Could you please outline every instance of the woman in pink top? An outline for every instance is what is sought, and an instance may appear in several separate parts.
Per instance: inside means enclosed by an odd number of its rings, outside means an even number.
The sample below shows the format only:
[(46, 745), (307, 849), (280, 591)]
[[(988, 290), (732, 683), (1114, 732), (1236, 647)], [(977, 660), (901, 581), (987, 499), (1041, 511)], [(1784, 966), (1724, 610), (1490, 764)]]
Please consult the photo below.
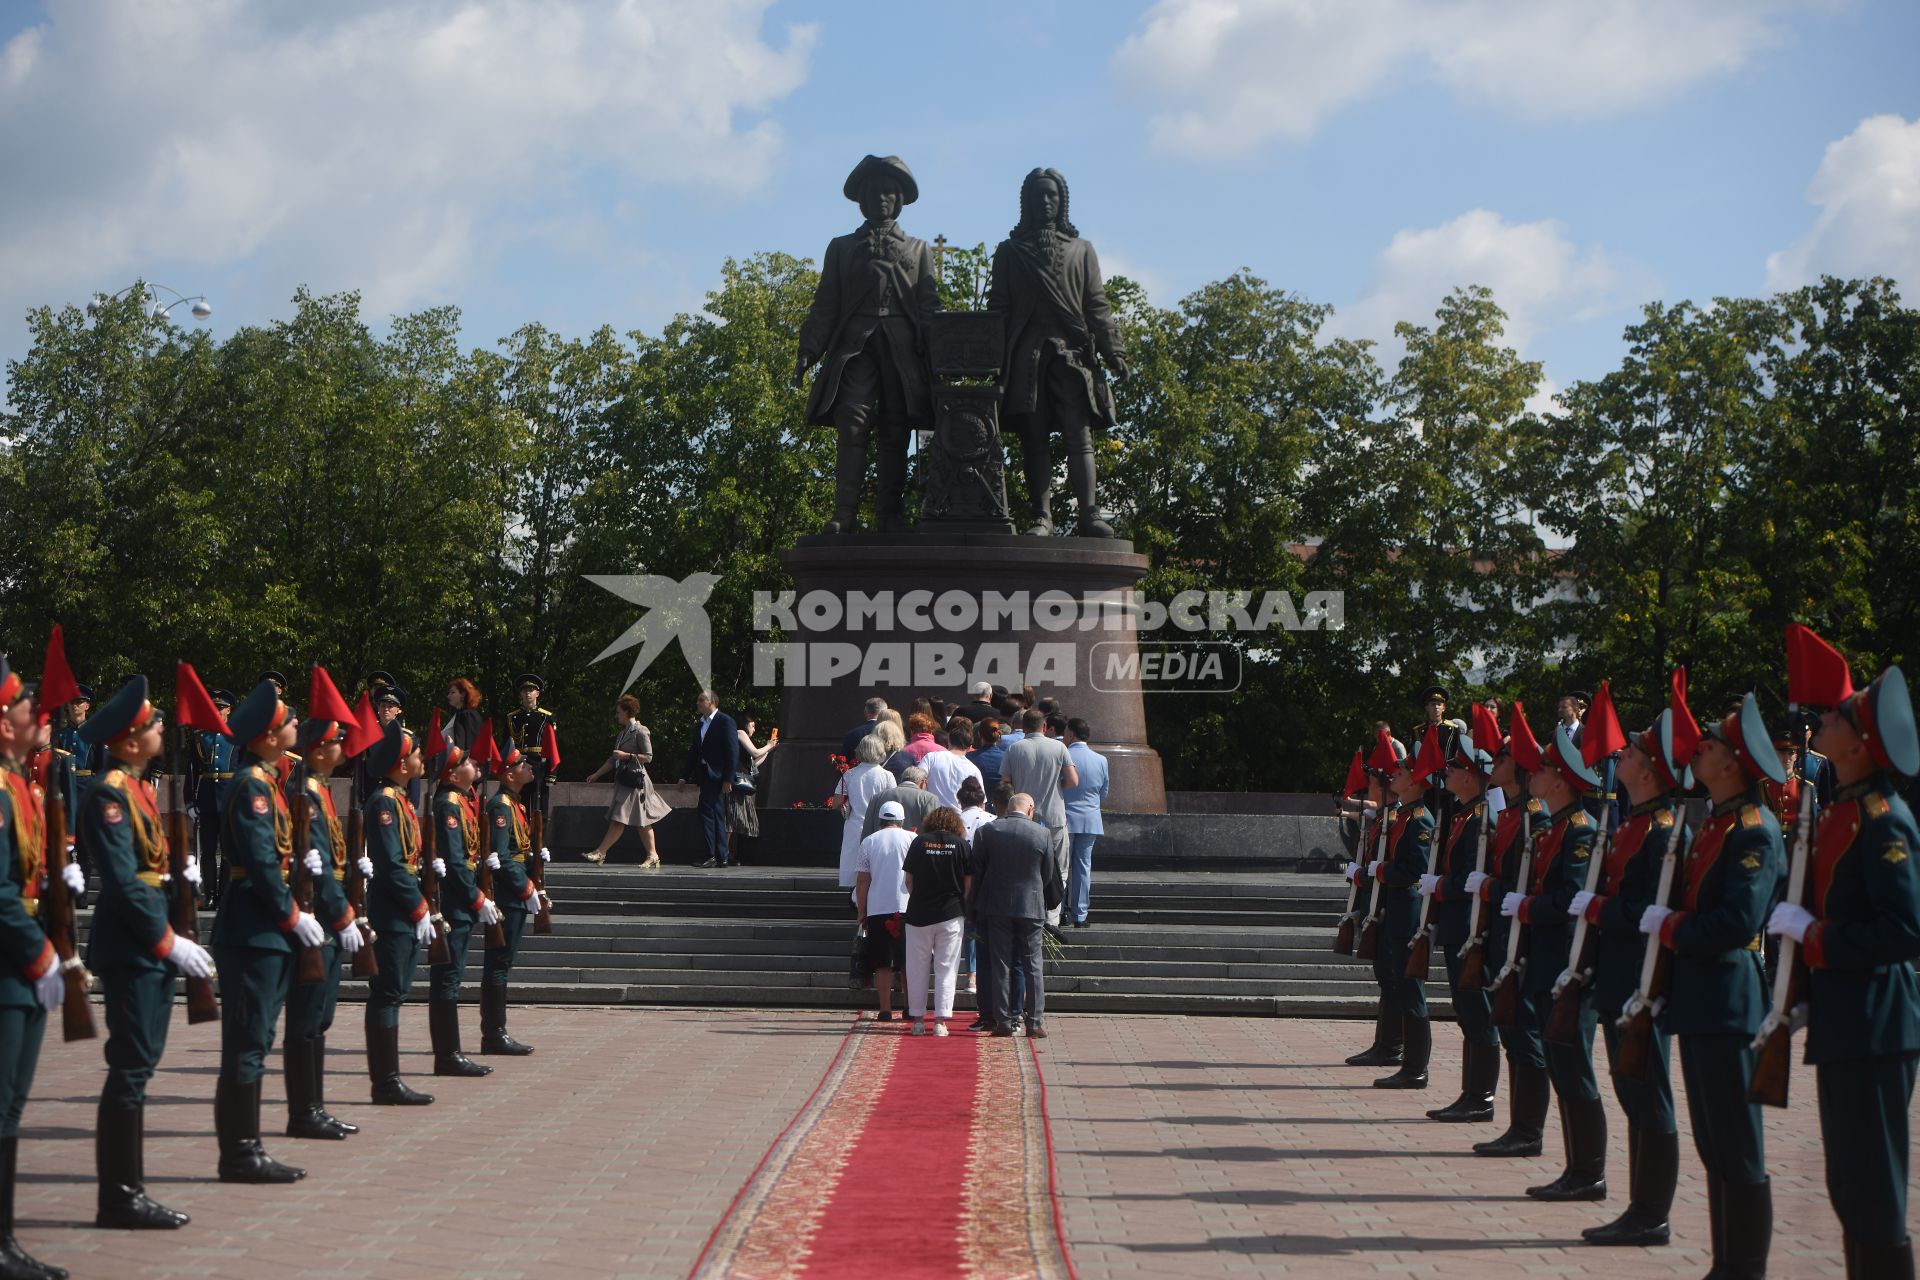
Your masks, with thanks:
[(921, 764), (930, 752), (945, 749), (935, 739), (936, 724), (929, 714), (915, 713), (907, 721), (908, 737), (904, 749), (913, 759), (916, 764)]

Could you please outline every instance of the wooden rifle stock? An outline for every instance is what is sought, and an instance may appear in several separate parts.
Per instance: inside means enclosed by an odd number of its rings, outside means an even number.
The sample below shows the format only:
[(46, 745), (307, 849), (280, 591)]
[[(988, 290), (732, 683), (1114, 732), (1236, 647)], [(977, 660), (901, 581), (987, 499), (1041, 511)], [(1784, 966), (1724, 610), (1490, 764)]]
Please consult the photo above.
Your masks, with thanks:
[[(1520, 981), (1527, 961), (1520, 953), (1525, 927), (1516, 916), (1510, 920), (1507, 952), (1504, 966), (1496, 980), (1496, 988), (1492, 1003), (1491, 1020), (1496, 1027), (1515, 1027), (1519, 1022)], [(1522, 853), (1517, 871), (1516, 884), (1522, 892), (1531, 884), (1532, 854), (1530, 814), (1523, 809), (1522, 824)]]
[[(1479, 892), (1474, 891), (1470, 905), (1467, 940), (1456, 955), (1461, 962), (1459, 984), (1462, 991), (1481, 991), (1486, 985), (1485, 969), (1486, 935), (1482, 926), (1484, 901)], [(1485, 811), (1478, 836), (1474, 873), (1484, 874), (1492, 829), (1497, 818), (1491, 800), (1493, 792), (1488, 791)]]
[[(1425, 895), (1423, 899), (1418, 926), (1403, 976), (1424, 982), (1430, 975), (1433, 928), (1430, 919), (1434, 895)], [(1433, 874), (1437, 863), (1437, 853), (1444, 835), (1442, 824), (1436, 818), (1434, 834), (1430, 841), (1426, 865), (1427, 874)]]
[[(1790, 937), (1782, 936), (1777, 959), (1772, 1006), (1751, 1046), (1758, 1056), (1747, 1096), (1748, 1103), (1785, 1108), (1788, 1104), (1792, 1034), (1805, 1009), (1805, 968), (1798, 944)], [(1785, 901), (1803, 906), (1812, 834), (1813, 787), (1803, 783)]]
[(1377, 875), (1371, 874), (1385, 860), (1387, 839), (1390, 826), (1387, 807), (1383, 805), (1380, 810), (1375, 856), (1362, 870), (1363, 877), (1372, 880), (1372, 886), (1366, 914), (1354, 951), (1356, 959), (1371, 961), (1377, 955), (1381, 886)]
[(89, 1000), (90, 978), (76, 951), (74, 902), (65, 878), (67, 820), (63, 778), (57, 781), (50, 770), (48, 791), (44, 799), (45, 822), (44, 826), (46, 885), (38, 910), (38, 923), (58, 957), (64, 985), (62, 1016), (64, 1039), (68, 1041), (96, 1038), (97, 1031)]
[[(293, 860), (291, 888), (295, 902), (300, 911), (312, 915), (314, 893), (312, 875), (304, 862), (311, 831), (311, 804), (307, 787), (307, 772), (304, 765), (293, 776), (297, 784), (291, 806), (293, 829)], [(294, 982), (298, 984), (312, 984), (325, 981), (327, 974), (324, 946), (312, 946), (296, 943)]]
[[(1656, 1016), (1664, 1005), (1671, 977), (1672, 954), (1661, 944), (1657, 935), (1650, 935), (1643, 956), (1641, 979), (1638, 988), (1616, 1019), (1616, 1026), (1621, 1032), (1618, 1055), (1613, 1064), (1614, 1074), (1636, 1081), (1646, 1081), (1650, 1069)], [(1675, 833), (1663, 858), (1654, 896), (1650, 905), (1669, 906), (1688, 833), (1683, 829)]]
[[(1554, 987), (1554, 1003), (1543, 1035), (1547, 1041), (1568, 1047), (1580, 1044), (1580, 1006), (1583, 993), (1591, 982), (1595, 972), (1596, 931), (1582, 914), (1576, 922), (1567, 966), (1557, 978)], [(1606, 860), (1610, 856), (1614, 810), (1608, 785), (1603, 791), (1606, 803), (1600, 834), (1589, 857), (1584, 889), (1589, 894), (1596, 893), (1601, 885)], [(1608, 783), (1612, 781), (1612, 766), (1608, 764)]]
[(529, 876), (535, 887), (538, 906), (538, 912), (533, 923), (534, 932), (538, 935), (552, 934), (551, 904), (545, 892), (544, 875), (545, 862), (541, 855), (544, 844), (544, 814), (545, 790), (544, 785), (539, 798), (540, 805), (536, 807), (530, 820), (531, 847), (528, 858)]
[[(198, 943), (197, 921), (198, 895), (186, 876), (189, 839), (183, 792), (183, 778), (178, 770), (173, 770), (170, 781), (172, 801), (167, 818), (167, 836), (169, 859), (170, 926), (176, 935)], [(213, 979), (187, 976), (184, 980), (189, 1025), (219, 1020), (220, 1010)], [(131, 785), (143, 785), (137, 780), (131, 780)]]
[(429, 794), (424, 797), (426, 813), (421, 823), (422, 836), (419, 877), (422, 892), (428, 906), (432, 932), (428, 958), (430, 965), (446, 965), (451, 963), (445, 923), (440, 904), (440, 880), (433, 866), (437, 848), (437, 819), (434, 813), (434, 796)]
[[(1360, 881), (1357, 876), (1350, 884), (1346, 908), (1338, 923), (1333, 949), (1335, 954), (1351, 956), (1354, 952)], [(1370, 861), (1365, 810), (1363, 810), (1355, 861), (1363, 873)]]
[(365, 918), (366, 881), (359, 864), (364, 854), (364, 811), (357, 805), (349, 815), (346, 832), (348, 863), (347, 895), (356, 917), (354, 925), (361, 933), (362, 945), (352, 956), (351, 973), (357, 979), (369, 979), (379, 974), (379, 964), (372, 948), (376, 936)]

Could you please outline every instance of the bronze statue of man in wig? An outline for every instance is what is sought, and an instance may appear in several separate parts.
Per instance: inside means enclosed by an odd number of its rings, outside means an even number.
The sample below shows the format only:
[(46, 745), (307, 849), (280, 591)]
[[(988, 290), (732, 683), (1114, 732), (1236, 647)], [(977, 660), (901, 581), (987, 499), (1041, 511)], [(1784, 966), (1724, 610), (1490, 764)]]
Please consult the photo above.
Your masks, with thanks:
[(829, 242), (811, 310), (801, 329), (793, 385), (799, 387), (807, 369), (819, 362), (808, 401), (806, 422), (838, 429), (834, 517), (825, 532), (851, 533), (856, 523), (870, 441), (877, 445), (876, 510), (880, 532), (897, 533), (909, 529), (904, 510), (908, 433), (932, 425), (926, 338), (927, 317), (937, 308), (934, 267), (928, 243), (905, 235), (896, 220), (902, 208), (918, 199), (917, 182), (899, 157), (867, 155), (854, 169), (843, 186), (845, 197), (858, 203), (866, 221), (858, 229)]
[(1055, 431), (1063, 438), (1078, 520), (1077, 531), (1084, 536), (1110, 537), (1114, 534), (1097, 505), (1093, 431), (1114, 423), (1113, 398), (1100, 366), (1102, 360), (1118, 382), (1129, 376), (1120, 337), (1113, 323), (1095, 250), (1069, 221), (1069, 185), (1057, 169), (1035, 168), (1022, 181), (1019, 223), (995, 251), (988, 307), (1006, 315), (1006, 363), (1003, 408), (1008, 424), (1020, 437), (1031, 517), (1028, 533), (1045, 535), (1054, 531), (1049, 492), (1052, 476), (1049, 436)]

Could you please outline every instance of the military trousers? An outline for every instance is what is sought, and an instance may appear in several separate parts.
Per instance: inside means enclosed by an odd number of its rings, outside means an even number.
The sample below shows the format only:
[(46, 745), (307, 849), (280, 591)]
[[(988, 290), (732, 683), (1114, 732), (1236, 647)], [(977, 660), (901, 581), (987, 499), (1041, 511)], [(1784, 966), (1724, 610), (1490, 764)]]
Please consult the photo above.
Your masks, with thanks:
[(1849, 1241), (1877, 1247), (1896, 1245), (1908, 1238), (1907, 1199), (1909, 1161), (1909, 1111), (1920, 1055), (1909, 1054), (1818, 1065), (1815, 1071), (1829, 1195)]
[(531, 915), (510, 905), (502, 908), (502, 923), (505, 940), (504, 947), (486, 947), (483, 958), (483, 984), (502, 986), (506, 984)]
[(221, 1013), (221, 1079), (248, 1085), (262, 1078), (280, 1016), (289, 999), (294, 959), (292, 952), (220, 945), (213, 948), (220, 977)]
[(1458, 948), (1435, 943), (1436, 948), (1443, 951), (1452, 1004), (1463, 1039), (1471, 1043), (1492, 1046), (1498, 1041), (1491, 1020), (1491, 998), (1484, 986), (1478, 990), (1463, 990), (1460, 985), (1464, 963), (1457, 954)]
[(430, 966), (430, 999), (437, 1002), (457, 1001), (467, 965), (470, 942), (475, 923), (471, 920), (449, 920), (445, 923), (450, 963)]
[(401, 1006), (413, 984), (421, 949), (411, 926), (379, 931), (375, 947), (380, 972), (369, 981), (369, 994), (365, 1014), (365, 1026), (369, 1029), (398, 1027)]
[(24, 1109), (33, 1081), (47, 1021), (47, 1012), (38, 1006), (0, 1008), (0, 1139), (17, 1138)]
[(1611, 1070), (1618, 1061), (1624, 1034), (1617, 1026), (1614, 1016), (1602, 1019), (1601, 1025), (1610, 1065), (1610, 1077), (1616, 1096), (1630, 1122), (1646, 1132), (1676, 1133), (1676, 1109), (1671, 1080), (1669, 1037), (1656, 1027), (1651, 1033), (1646, 1078), (1638, 1081)]
[(289, 1041), (307, 1041), (323, 1035), (330, 1029), (335, 1015), (342, 970), (341, 950), (331, 939), (323, 948), (325, 976), (319, 983), (294, 983), (289, 992), (286, 1014), (286, 1036)]
[(100, 975), (103, 991), (103, 1009), (108, 1034), (103, 1053), (108, 1068), (101, 1098), (102, 1106), (119, 1109), (143, 1105), (147, 1086), (164, 1052), (171, 1017), (175, 981), (172, 967), (128, 963)]
[(1695, 1148), (1707, 1173), (1731, 1184), (1752, 1185), (1767, 1179), (1760, 1107), (1746, 1101), (1755, 1063), (1750, 1034), (1680, 1035), (1680, 1054)]

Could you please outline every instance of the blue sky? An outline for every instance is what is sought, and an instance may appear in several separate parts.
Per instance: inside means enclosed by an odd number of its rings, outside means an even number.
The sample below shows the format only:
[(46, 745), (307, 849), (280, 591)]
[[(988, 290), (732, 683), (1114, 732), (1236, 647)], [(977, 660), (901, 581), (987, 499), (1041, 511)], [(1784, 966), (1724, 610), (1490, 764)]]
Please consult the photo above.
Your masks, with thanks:
[(918, 174), (923, 196), (902, 221), (916, 235), (993, 243), (1013, 223), (1019, 177), (1036, 163), (1062, 168), (1072, 184), (1074, 218), (1110, 267), (1142, 279), (1163, 304), (1240, 266), (1338, 310), (1337, 330), (1384, 338), (1395, 319), (1424, 319), (1449, 285), (1487, 282), (1514, 315), (1516, 340), (1557, 385), (1604, 372), (1620, 355), (1619, 333), (1646, 300), (1762, 293), (1828, 272), (1920, 278), (1920, 7), (1907, 0), (1619, 0), (1583, 4), (1471, 0), (1213, 0), (949, 5), (521, 0), (299, 6), (227, 0), (64, 0), (3, 10), (0, 55), (0, 355), (21, 354), (24, 309), (150, 278), (214, 300), (216, 333), (287, 314), (293, 288), (363, 290), (371, 318), (449, 301), (463, 308), (468, 342), (487, 345), (530, 319), (576, 334), (603, 323), (647, 330), (700, 303), (723, 258), (774, 248), (812, 256), (859, 217), (838, 186), (864, 152), (900, 153)]

